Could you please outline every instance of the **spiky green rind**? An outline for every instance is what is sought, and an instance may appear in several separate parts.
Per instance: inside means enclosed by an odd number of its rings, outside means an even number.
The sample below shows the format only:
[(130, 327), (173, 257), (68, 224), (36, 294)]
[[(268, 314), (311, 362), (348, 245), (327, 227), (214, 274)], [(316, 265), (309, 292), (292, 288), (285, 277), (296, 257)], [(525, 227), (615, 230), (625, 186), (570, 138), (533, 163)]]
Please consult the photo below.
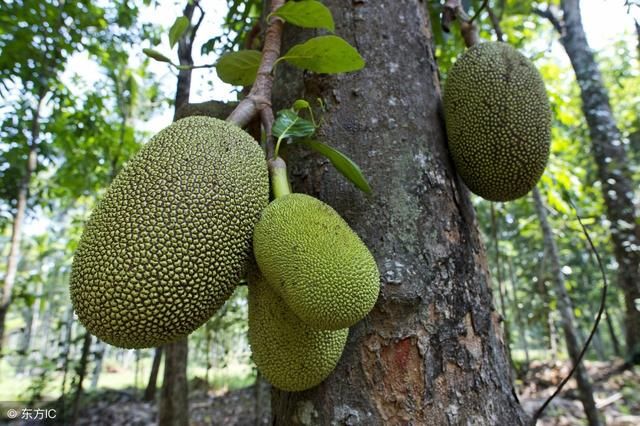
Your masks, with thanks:
[(252, 138), (240, 129), (224, 121), (206, 117), (189, 117), (176, 122), (153, 137), (117, 176), (87, 223), (73, 261), (70, 288), (71, 299), (79, 319), (91, 333), (112, 345), (129, 348), (154, 347), (187, 335), (207, 320), (228, 298), (245, 271), (253, 229), (263, 208), (267, 205), (269, 192), (266, 163), (262, 151)]
[(348, 327), (359, 321), (373, 308), (379, 293), (379, 274), (375, 260), (365, 245), (336, 211), (323, 202), (305, 194), (293, 193), (276, 199), (264, 210), (261, 218), (254, 231), (254, 254), (259, 267), (268, 282), (300, 319), (313, 328), (324, 330), (335, 330)]
[(443, 103), (450, 151), (458, 173), (471, 191), (488, 200), (497, 201), (514, 200), (526, 194), (536, 185), (546, 166), (550, 150), (551, 117), (549, 104), (544, 84), (540, 74), (529, 60), (508, 44), (496, 42), (488, 42), (476, 45), (467, 50), (456, 62), (449, 73), (445, 85)]
[(258, 369), (272, 385), (286, 391), (301, 391), (315, 386), (320, 383), (333, 371), (339, 360), (345, 345), (349, 329), (331, 331), (315, 330), (300, 321), (266, 282), (257, 271), (253, 271), (248, 278), (249, 342), (251, 346), (253, 359)]

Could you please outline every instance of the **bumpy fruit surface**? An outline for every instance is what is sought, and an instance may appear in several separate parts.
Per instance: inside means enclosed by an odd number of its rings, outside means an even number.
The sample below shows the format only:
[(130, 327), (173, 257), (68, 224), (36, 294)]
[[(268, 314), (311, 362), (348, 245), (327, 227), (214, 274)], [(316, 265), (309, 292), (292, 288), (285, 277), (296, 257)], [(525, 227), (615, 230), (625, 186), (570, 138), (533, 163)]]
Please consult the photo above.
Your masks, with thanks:
[(259, 267), (267, 281), (301, 320), (312, 327), (323, 330), (335, 330), (349, 327), (361, 319), (373, 308), (379, 294), (379, 274), (375, 260), (365, 245), (336, 211), (326, 204), (308, 195), (293, 193), (278, 198), (268, 205), (255, 229), (253, 245), (255, 257)]
[(471, 191), (488, 200), (497, 201), (514, 200), (528, 193), (537, 183), (545, 168), (548, 159), (550, 146), (551, 122), (550, 108), (544, 84), (539, 73), (529, 60), (508, 44), (496, 42), (488, 42), (476, 45), (469, 49), (456, 61), (446, 80), (443, 100), (450, 151), (458, 173)]
[(334, 369), (339, 360), (345, 345), (349, 329), (330, 331), (313, 329), (299, 320), (256, 270), (248, 276), (248, 291), (249, 328), (248, 336), (252, 351), (252, 357), (259, 370), (272, 385), (286, 391), (301, 391), (315, 386), (324, 380)]
[(254, 227), (268, 201), (268, 175), (263, 152), (252, 138), (240, 129), (224, 121), (206, 117), (191, 117), (177, 121), (153, 137), (117, 176), (88, 221), (73, 260), (70, 288), (71, 299), (79, 319), (92, 334), (115, 346), (137, 348), (158, 346), (188, 334), (207, 320), (228, 298), (245, 272)]

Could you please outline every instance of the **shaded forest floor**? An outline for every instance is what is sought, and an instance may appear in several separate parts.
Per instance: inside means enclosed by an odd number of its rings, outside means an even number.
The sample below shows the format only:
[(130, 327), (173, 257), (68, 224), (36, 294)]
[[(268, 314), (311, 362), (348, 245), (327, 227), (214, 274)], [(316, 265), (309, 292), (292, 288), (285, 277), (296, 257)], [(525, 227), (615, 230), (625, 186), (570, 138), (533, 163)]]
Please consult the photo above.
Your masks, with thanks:
[[(195, 426), (215, 425), (241, 426), (268, 425), (270, 415), (269, 409), (270, 387), (263, 382), (259, 390), (254, 386), (228, 391), (210, 391), (204, 383), (196, 379), (191, 382), (189, 399), (190, 425)], [(596, 400), (599, 410), (606, 418), (606, 424), (610, 426), (640, 426), (640, 368), (618, 372), (621, 362), (586, 362), (587, 368), (593, 380)], [(156, 424), (158, 408), (155, 403), (142, 402), (132, 390), (105, 390), (87, 396), (78, 416), (77, 426), (144, 426)], [(531, 415), (554, 391), (558, 383), (568, 374), (570, 367), (568, 362), (546, 362), (534, 361), (515, 386), (523, 408)], [(586, 424), (575, 386), (575, 381), (570, 380), (564, 389), (548, 407), (538, 425), (549, 426), (582, 425)], [(256, 411), (260, 412), (261, 422), (256, 422)], [(10, 425), (29, 423), (14, 422)], [(256, 403), (258, 395), (260, 402)]]
[[(593, 384), (594, 395), (598, 410), (605, 417), (607, 426), (635, 426), (640, 425), (640, 367), (621, 371), (622, 361), (612, 362), (587, 361), (585, 365)], [(522, 379), (518, 381), (516, 387), (521, 404), (528, 414), (532, 415), (556, 389), (561, 380), (569, 373), (571, 366), (569, 361), (533, 361)], [(569, 426), (586, 424), (586, 418), (579, 400), (575, 380), (571, 379), (546, 409), (537, 425), (544, 426)]]

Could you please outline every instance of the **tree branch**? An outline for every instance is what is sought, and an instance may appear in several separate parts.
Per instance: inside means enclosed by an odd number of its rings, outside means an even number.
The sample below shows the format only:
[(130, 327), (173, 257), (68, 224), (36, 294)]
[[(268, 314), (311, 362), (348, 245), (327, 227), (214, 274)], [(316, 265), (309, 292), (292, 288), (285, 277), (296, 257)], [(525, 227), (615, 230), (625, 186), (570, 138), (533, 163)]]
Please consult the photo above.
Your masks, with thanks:
[(501, 29), (500, 22), (500, 17), (495, 14), (492, 8), (491, 8), (488, 4), (486, 8), (488, 13), (488, 14), (498, 41), (503, 42), (504, 42), (504, 35)]
[(204, 18), (205, 14), (205, 13), (200, 4), (198, 0), (194, 2), (195, 5), (199, 10), (201, 14), (197, 22), (194, 26), (191, 32), (190, 39), (191, 43), (193, 43), (193, 41), (198, 30)]
[[(191, 68), (185, 69), (180, 69), (178, 75), (177, 89), (175, 101), (175, 112), (184, 104), (188, 104), (192, 72)], [(178, 56), (180, 65), (191, 67), (193, 66), (192, 51), (193, 40), (196, 34), (197, 26), (185, 33), (178, 42)], [(191, 22), (194, 11), (200, 0), (195, 0), (192, 2), (188, 2), (183, 11), (183, 15)], [(175, 114), (174, 119), (175, 122)]]
[(272, 14), (284, 4), (284, 0), (272, 0), (271, 5), (271, 11), (266, 30), (261, 62), (258, 69), (256, 79), (248, 95), (241, 101), (233, 112), (229, 116), (226, 120), (244, 128), (257, 114), (259, 114), (267, 137), (267, 142), (268, 152), (273, 148), (270, 148), (271, 130), (273, 122), (273, 112), (271, 109), (271, 93), (273, 82), (272, 70), (275, 62), (279, 58), (284, 21), (280, 18)]
[(553, 26), (556, 31), (561, 35), (563, 34), (563, 26), (559, 17), (549, 8), (543, 10), (539, 8), (534, 8), (533, 12), (538, 15), (549, 20), (549, 21)]
[(441, 25), (446, 32), (450, 32), (450, 26), (453, 21), (457, 19), (460, 23), (461, 34), (462, 34), (465, 44), (468, 47), (478, 44), (479, 40), (478, 29), (472, 19), (465, 12), (459, 0), (446, 0), (443, 6), (443, 11)]

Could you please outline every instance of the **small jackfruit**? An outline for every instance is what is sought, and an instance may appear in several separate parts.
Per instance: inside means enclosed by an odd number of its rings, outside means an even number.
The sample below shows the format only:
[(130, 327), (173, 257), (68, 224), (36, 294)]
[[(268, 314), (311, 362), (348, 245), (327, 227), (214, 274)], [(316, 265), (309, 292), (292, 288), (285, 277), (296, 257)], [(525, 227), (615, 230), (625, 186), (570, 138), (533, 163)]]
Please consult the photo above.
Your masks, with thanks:
[(528, 193), (536, 184), (545, 169), (549, 154), (551, 129), (551, 117), (549, 104), (544, 84), (539, 72), (529, 60), (508, 44), (497, 42), (486, 42), (471, 47), (454, 64), (445, 83), (443, 102), (450, 150), (457, 171), (470, 190), (483, 198), (494, 201), (514, 200)]
[(267, 168), (262, 150), (249, 135), (233, 125), (218, 119), (203, 117), (189, 117), (175, 122), (152, 138), (118, 175), (89, 218), (73, 260), (70, 287), (71, 300), (79, 319), (91, 333), (112, 345), (129, 348), (153, 347), (172, 341), (188, 334), (207, 320), (228, 298), (245, 272), (253, 229), (263, 208), (267, 205), (269, 193)]
[(266, 282), (259, 272), (255, 270), (248, 275), (248, 337), (252, 352), (252, 357), (258, 369), (269, 382), (276, 387), (286, 391), (301, 391), (315, 386), (321, 382), (333, 371), (339, 360), (345, 345), (349, 329), (331, 331), (315, 330), (300, 321)]
[(349, 327), (361, 319), (373, 308), (379, 293), (379, 274), (375, 260), (365, 245), (336, 211), (323, 202), (305, 194), (294, 193), (285, 195), (272, 201), (264, 211), (255, 229), (253, 245), (256, 261), (265, 278), (298, 317), (313, 328), (324, 330), (335, 330)]

